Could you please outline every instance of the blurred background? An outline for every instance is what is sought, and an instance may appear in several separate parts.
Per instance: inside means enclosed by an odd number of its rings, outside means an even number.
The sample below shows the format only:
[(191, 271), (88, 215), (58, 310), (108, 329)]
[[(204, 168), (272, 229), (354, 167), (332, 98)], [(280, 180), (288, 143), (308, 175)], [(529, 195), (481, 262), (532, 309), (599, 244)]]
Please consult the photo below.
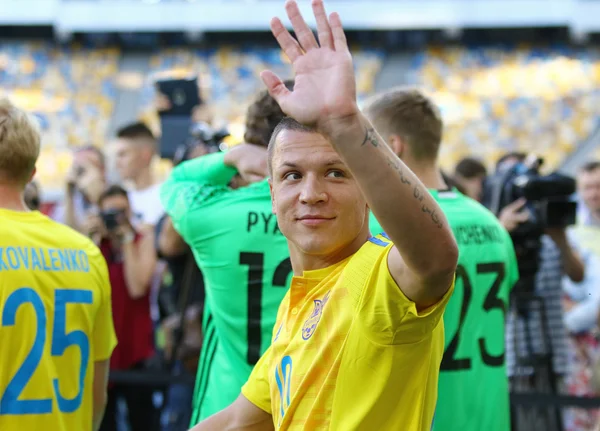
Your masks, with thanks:
[[(246, 103), (262, 86), (257, 74), (267, 67), (287, 77), (291, 72), (268, 33), (269, 18), (282, 11), (282, 0), (2, 0), (0, 19), (0, 92), (22, 107), (34, 112), (43, 127), (43, 148), (38, 177), (47, 203), (60, 199), (63, 179), (70, 165), (72, 148), (91, 144), (109, 151), (110, 137), (119, 126), (141, 118), (159, 135), (161, 126), (153, 103), (156, 79), (196, 77), (201, 97), (217, 127), (226, 125), (232, 135), (225, 141), (232, 146), (241, 141)], [(490, 0), (354, 1), (331, 0), (328, 5), (341, 13), (354, 49), (360, 97), (395, 85), (416, 84), (423, 88), (441, 107), (446, 125), (442, 164), (450, 170), (465, 154), (481, 158), (488, 164), (507, 151), (534, 150), (544, 154), (546, 169), (568, 166), (576, 155), (596, 151), (600, 97), (600, 60), (595, 45), (600, 27), (600, 2), (591, 0)], [(155, 163), (160, 176), (166, 175), (168, 163)]]
[[(115, 215), (127, 214), (133, 226), (153, 225), (159, 238), (173, 226), (164, 227), (158, 189), (174, 163), (243, 143), (247, 109), (263, 86), (258, 73), (269, 68), (285, 79), (293, 73), (268, 30), (272, 15), (284, 16), (283, 0), (0, 0), (0, 97), (7, 97), (36, 116), (42, 129), (42, 151), (30, 199), (31, 206), (103, 242), (101, 231), (119, 225)], [(498, 169), (497, 162), (505, 155), (521, 160), (532, 154), (542, 159), (529, 174), (531, 178), (557, 171), (578, 178), (579, 191), (590, 190), (588, 197), (570, 196), (596, 233), (584, 236), (596, 260), (585, 261), (586, 270), (600, 268), (600, 164), (583, 164), (600, 159), (600, 0), (328, 0), (325, 7), (340, 12), (353, 52), (358, 85), (359, 104), (378, 91), (401, 85), (417, 86), (439, 106), (445, 123), (440, 163), (445, 173), (468, 195), (481, 200), (484, 177)], [(599, 430), (600, 346), (597, 318), (600, 305), (600, 274), (586, 276), (587, 294), (569, 293), (560, 251), (538, 232), (533, 253), (544, 262), (536, 272), (538, 289), (547, 309), (554, 308), (534, 332), (534, 338), (553, 345), (537, 354), (534, 362), (508, 358), (514, 409), (531, 408), (515, 421), (517, 430)], [(166, 408), (165, 388), (176, 385), (173, 374), (157, 380), (157, 369), (172, 369), (163, 365), (149, 365), (158, 353), (170, 352), (183, 338), (191, 353), (180, 361), (190, 361), (179, 406), (190, 407), (191, 387), (202, 339), (199, 321), (204, 297), (201, 276), (192, 283), (195, 294), (173, 292), (170, 299), (161, 300), (163, 287), (174, 285), (178, 270), (166, 271), (159, 252), (159, 262), (149, 267), (143, 291), (124, 293), (120, 339), (141, 337), (128, 326), (129, 301), (143, 296), (147, 302), (138, 317), (153, 339), (137, 350), (144, 352), (126, 363), (112, 364), (112, 384), (145, 386), (151, 400), (137, 412), (144, 416), (152, 403), (165, 430), (187, 429), (189, 411), (179, 412), (179, 427), (165, 425), (176, 415)], [(574, 325), (576, 304), (588, 306), (585, 323)], [(512, 334), (516, 324), (508, 328), (507, 352), (517, 351)], [(173, 328), (190, 324), (190, 335), (172, 336)], [(310, 1), (298, 1), (311, 25)], [(112, 416), (121, 418), (122, 403), (113, 405)], [(184, 320), (189, 304), (196, 304), (195, 314)], [(105, 190), (108, 183), (118, 183), (131, 192), (116, 188)], [(140, 246), (140, 253), (145, 250), (154, 258), (155, 248)], [(577, 413), (567, 414), (566, 406), (582, 407)], [(107, 242), (107, 262), (114, 258)], [(575, 213), (560, 228), (574, 223)], [(118, 430), (128, 428), (121, 419)]]

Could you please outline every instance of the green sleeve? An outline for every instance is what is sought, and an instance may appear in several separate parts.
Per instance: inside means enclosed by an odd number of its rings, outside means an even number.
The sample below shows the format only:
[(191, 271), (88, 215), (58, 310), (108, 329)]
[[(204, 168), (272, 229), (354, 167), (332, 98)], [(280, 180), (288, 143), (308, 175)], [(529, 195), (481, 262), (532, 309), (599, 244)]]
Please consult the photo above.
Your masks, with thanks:
[(192, 205), (197, 208), (217, 194), (223, 193), (229, 190), (227, 185), (237, 172), (235, 168), (225, 165), (224, 161), (225, 153), (215, 153), (185, 162), (173, 169), (172, 173), (162, 186), (160, 192), (161, 202), (166, 212), (171, 218), (175, 228), (185, 240), (186, 222)]
[(227, 185), (238, 171), (234, 168), (224, 164), (225, 153), (220, 152), (211, 154), (184, 162), (175, 168), (174, 168), (168, 181), (179, 182), (190, 182), (215, 185)]

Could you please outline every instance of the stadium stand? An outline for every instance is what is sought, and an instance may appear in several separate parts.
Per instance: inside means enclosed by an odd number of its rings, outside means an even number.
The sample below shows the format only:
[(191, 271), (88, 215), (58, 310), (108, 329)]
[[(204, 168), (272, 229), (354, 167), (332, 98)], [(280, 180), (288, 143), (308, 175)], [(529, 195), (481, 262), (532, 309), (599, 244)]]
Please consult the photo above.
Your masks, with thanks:
[(38, 169), (39, 180), (51, 189), (59, 178), (62, 182), (63, 175), (70, 162), (69, 149), (76, 146), (92, 144), (103, 147), (114, 104), (115, 90), (113, 79), (118, 71), (119, 53), (118, 49), (93, 49), (83, 48), (75, 45), (62, 48), (46, 43), (9, 42), (0, 44), (0, 95), (10, 96), (17, 105), (35, 114), (39, 121), (43, 134), (43, 152)]
[[(198, 74), (201, 96), (210, 107), (216, 121), (229, 123), (233, 138), (232, 143), (238, 143), (243, 133), (243, 122), (246, 108), (251, 100), (264, 86), (259, 76), (260, 72), (268, 68), (284, 79), (291, 77), (291, 69), (286, 58), (282, 57), (279, 50), (272, 48), (251, 48), (243, 49), (231, 47), (222, 47), (214, 50), (166, 49), (153, 55), (150, 61), (150, 73), (146, 85), (142, 91), (141, 116), (157, 127), (157, 118), (153, 111), (152, 101), (155, 96), (155, 90), (152, 84), (157, 78), (188, 76)], [(364, 98), (373, 92), (375, 80), (384, 59), (383, 53), (378, 51), (355, 49), (354, 54), (359, 98)]]
[(590, 51), (567, 48), (534, 48), (521, 46), (514, 48), (431, 48), (413, 58), (413, 82), (431, 93), (441, 107), (446, 124), (445, 138), (448, 145), (442, 147), (443, 166), (450, 169), (458, 160), (467, 155), (479, 157), (491, 165), (503, 152), (516, 150), (537, 151), (546, 158), (546, 168), (556, 168), (560, 162), (596, 129), (600, 115), (600, 62)]

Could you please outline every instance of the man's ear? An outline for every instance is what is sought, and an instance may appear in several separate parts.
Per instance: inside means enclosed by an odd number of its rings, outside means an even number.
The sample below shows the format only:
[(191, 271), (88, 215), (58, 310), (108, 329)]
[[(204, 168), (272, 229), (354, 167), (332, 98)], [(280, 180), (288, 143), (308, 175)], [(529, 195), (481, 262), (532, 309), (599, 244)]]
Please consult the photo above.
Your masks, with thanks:
[(405, 149), (404, 147), (404, 143), (401, 137), (397, 135), (390, 135), (387, 140), (388, 145), (390, 146), (393, 151), (398, 157), (402, 159), (403, 153)]
[(273, 187), (272, 178), (268, 178), (268, 182), (271, 196), (272, 206), (272, 213), (276, 215), (277, 214), (276, 207), (276, 203), (273, 191)]
[(37, 167), (36, 169), (35, 165), (31, 174), (28, 182), (31, 182), (35, 176), (37, 171)]

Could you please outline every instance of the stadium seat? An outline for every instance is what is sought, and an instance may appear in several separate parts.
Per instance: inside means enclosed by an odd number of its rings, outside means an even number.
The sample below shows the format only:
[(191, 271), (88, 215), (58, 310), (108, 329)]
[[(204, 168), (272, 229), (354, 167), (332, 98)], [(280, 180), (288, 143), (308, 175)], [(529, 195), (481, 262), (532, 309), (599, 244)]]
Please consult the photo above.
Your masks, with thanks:
[(508, 48), (431, 48), (413, 58), (413, 76), (419, 77), (413, 84), (423, 87), (440, 106), (446, 123), (445, 144), (442, 153), (442, 165), (451, 170), (457, 161), (467, 155), (480, 157), (491, 166), (502, 153), (509, 151), (537, 152), (546, 159), (545, 168), (549, 170), (557, 167), (560, 162), (596, 129), (600, 115), (600, 63), (586, 50), (559, 48), (536, 48), (521, 46)]

